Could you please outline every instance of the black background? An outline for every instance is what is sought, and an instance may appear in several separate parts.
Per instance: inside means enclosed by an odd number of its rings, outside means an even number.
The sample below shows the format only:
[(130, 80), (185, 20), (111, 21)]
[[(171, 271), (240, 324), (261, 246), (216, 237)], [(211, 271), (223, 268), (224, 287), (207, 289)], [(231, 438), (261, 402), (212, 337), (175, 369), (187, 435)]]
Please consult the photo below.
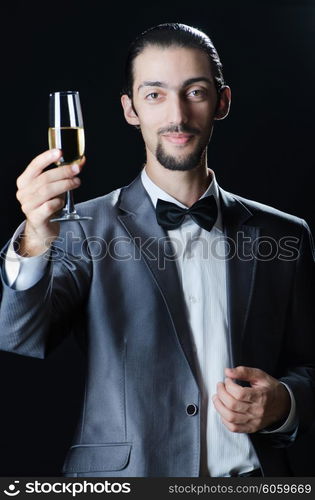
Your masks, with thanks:
[[(81, 201), (101, 195), (130, 182), (140, 170), (145, 159), (143, 144), (138, 132), (125, 123), (120, 103), (124, 61), (129, 43), (141, 32), (151, 26), (164, 22), (184, 22), (205, 31), (213, 40), (223, 63), (225, 79), (232, 89), (232, 104), (229, 118), (216, 124), (208, 154), (209, 166), (215, 170), (219, 184), (224, 188), (238, 194), (273, 206), (306, 219), (314, 234), (315, 222), (313, 189), (314, 149), (313, 131), (315, 74), (314, 47), (315, 3), (311, 1), (197, 1), (127, 3), (94, 1), (15, 2), (13, 6), (1, 6), (1, 166), (2, 170), (0, 205), (2, 247), (23, 219), (15, 194), (15, 180), (32, 158), (47, 148), (48, 93), (57, 90), (80, 90), (85, 124), (87, 162), (82, 175), (82, 185), (75, 193), (75, 201)], [(80, 352), (70, 337), (44, 361), (2, 352), (0, 356), (1, 403), (0, 422), (0, 476), (58, 475), (73, 433), (83, 384), (83, 364)], [(315, 437), (311, 434), (289, 449), (290, 462), (297, 476), (315, 476), (315, 467), (312, 453)]]

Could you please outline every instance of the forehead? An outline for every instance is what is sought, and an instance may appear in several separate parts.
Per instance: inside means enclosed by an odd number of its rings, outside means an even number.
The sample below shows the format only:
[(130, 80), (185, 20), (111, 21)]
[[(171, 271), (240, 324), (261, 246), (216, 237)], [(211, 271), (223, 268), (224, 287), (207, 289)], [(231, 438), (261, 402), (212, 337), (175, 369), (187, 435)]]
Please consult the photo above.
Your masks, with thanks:
[(133, 67), (134, 85), (138, 85), (143, 81), (161, 81), (175, 85), (191, 78), (204, 76), (213, 80), (210, 63), (208, 55), (201, 50), (192, 48), (172, 47), (166, 47), (148, 46), (135, 58)]

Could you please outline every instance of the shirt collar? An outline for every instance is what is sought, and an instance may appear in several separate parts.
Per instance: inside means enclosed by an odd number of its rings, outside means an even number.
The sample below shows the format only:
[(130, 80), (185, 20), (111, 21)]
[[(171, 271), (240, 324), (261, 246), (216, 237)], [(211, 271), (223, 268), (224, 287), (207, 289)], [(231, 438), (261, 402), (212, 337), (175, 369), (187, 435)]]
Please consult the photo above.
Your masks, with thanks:
[[(169, 194), (165, 191), (161, 189), (158, 185), (154, 183), (148, 175), (144, 166), (141, 173), (141, 180), (145, 189), (150, 197), (154, 207), (156, 207), (157, 201), (158, 198), (162, 200), (171, 202), (183, 208), (187, 208), (187, 206), (183, 204)], [(214, 171), (210, 169), (207, 169), (211, 172), (212, 180), (206, 191), (205, 191), (199, 199), (201, 199), (207, 196), (213, 195), (217, 203), (218, 209), (218, 216), (215, 225), (215, 227), (221, 231), (223, 230), (222, 223), (222, 218), (220, 206), (220, 202), (218, 185), (216, 180)]]

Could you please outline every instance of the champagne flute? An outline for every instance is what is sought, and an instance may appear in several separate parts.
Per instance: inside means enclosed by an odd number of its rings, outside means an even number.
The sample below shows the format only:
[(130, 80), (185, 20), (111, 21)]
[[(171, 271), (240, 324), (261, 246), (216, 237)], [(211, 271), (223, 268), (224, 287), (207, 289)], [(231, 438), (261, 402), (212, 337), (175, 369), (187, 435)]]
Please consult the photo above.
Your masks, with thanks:
[[(84, 155), (85, 141), (82, 114), (79, 93), (78, 91), (65, 91), (61, 92), (54, 92), (49, 95), (49, 126), (48, 133), (49, 149), (57, 148), (62, 150), (62, 156), (56, 164), (58, 166), (62, 166), (71, 164), (80, 161)], [(90, 220), (93, 218), (88, 216), (83, 216), (77, 213), (74, 207), (73, 195), (72, 191), (67, 191), (65, 205), (60, 216), (50, 219), (51, 222), (73, 221), (84, 220)]]

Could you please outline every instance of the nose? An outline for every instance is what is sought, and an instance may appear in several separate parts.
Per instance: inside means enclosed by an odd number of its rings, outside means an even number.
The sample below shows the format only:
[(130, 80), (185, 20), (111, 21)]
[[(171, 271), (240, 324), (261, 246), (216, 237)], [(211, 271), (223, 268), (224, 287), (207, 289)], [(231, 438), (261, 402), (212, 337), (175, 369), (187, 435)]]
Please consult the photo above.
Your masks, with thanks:
[(167, 112), (168, 114), (167, 118), (169, 123), (176, 124), (188, 123), (188, 113), (187, 104), (181, 96), (176, 94), (177, 95), (170, 96), (168, 102), (168, 108)]

